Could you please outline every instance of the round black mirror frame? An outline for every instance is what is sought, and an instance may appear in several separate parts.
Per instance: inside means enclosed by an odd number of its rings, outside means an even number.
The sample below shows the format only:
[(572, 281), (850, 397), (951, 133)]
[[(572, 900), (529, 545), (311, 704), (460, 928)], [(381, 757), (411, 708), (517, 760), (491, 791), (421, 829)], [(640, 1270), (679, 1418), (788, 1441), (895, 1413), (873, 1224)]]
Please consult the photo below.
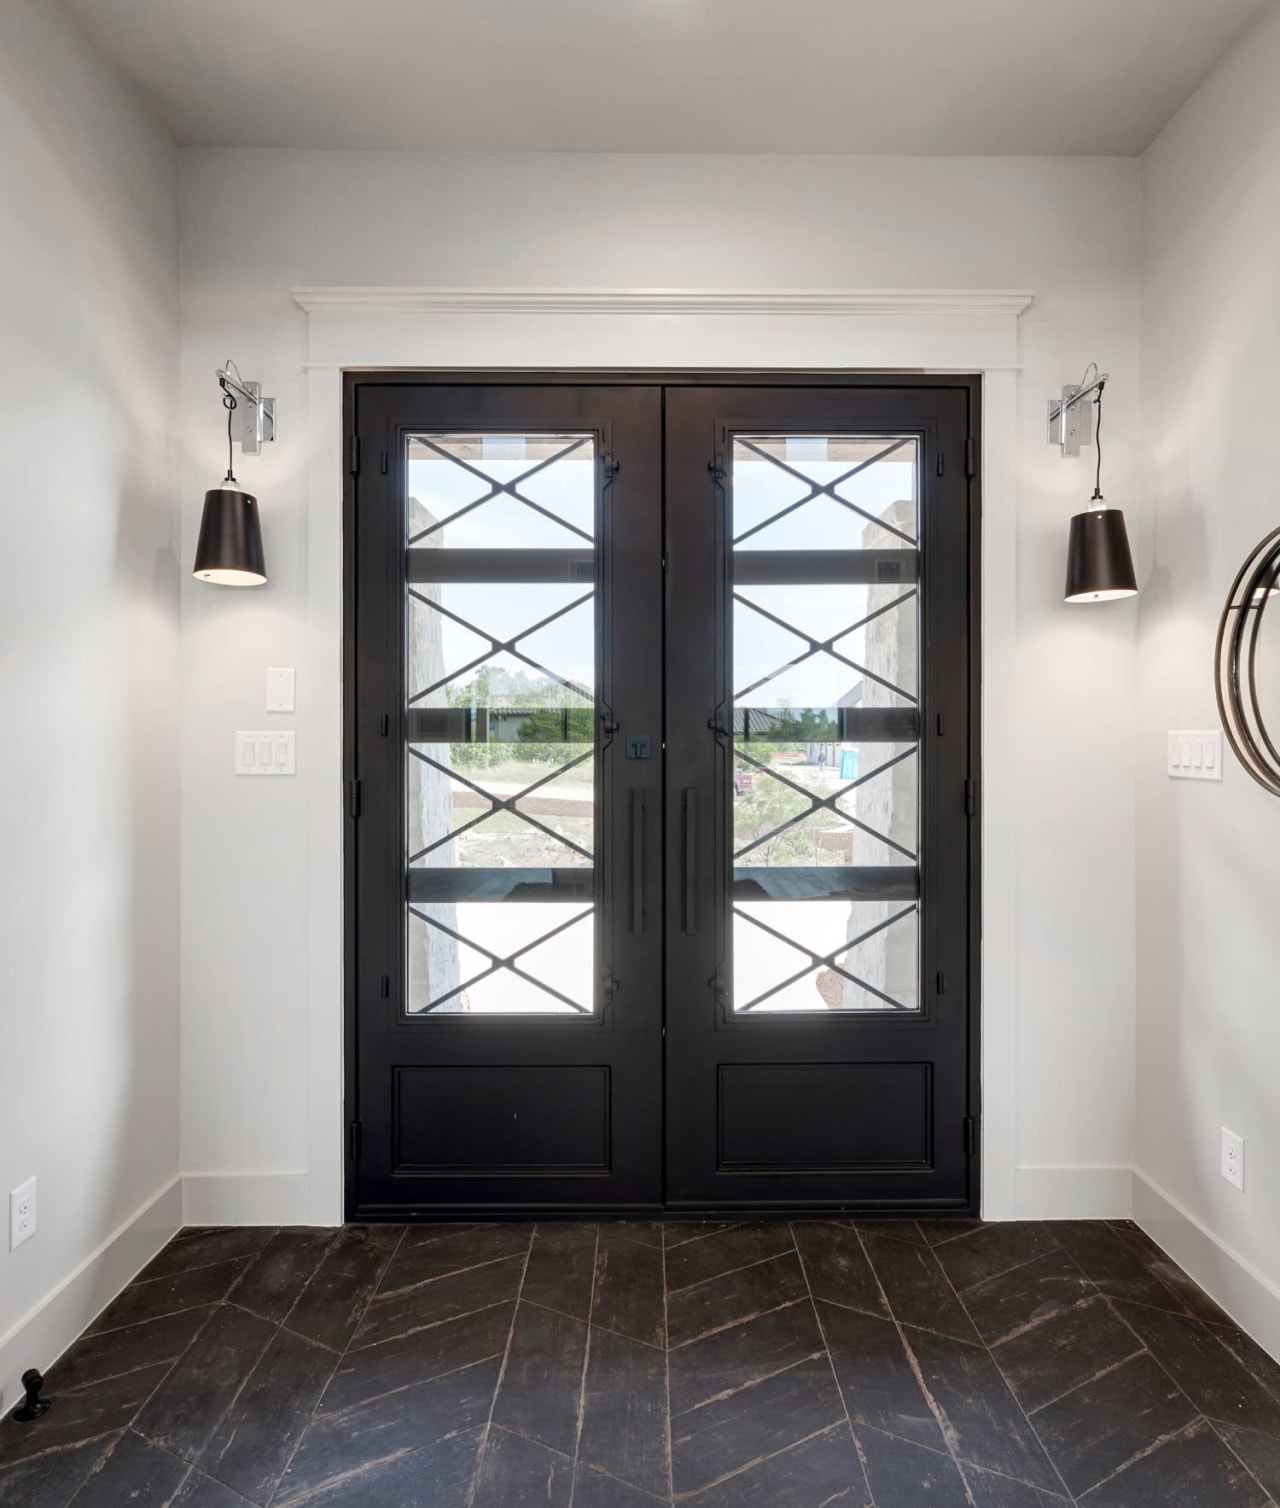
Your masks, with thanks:
[(1252, 778), (1274, 795), (1280, 795), (1280, 754), (1268, 731), (1259, 702), (1256, 679), (1258, 641), (1264, 614), (1273, 593), (1280, 592), (1280, 528), (1259, 542), (1237, 575), (1223, 609), (1216, 641), (1216, 686), (1218, 706), (1226, 736), (1236, 756)]

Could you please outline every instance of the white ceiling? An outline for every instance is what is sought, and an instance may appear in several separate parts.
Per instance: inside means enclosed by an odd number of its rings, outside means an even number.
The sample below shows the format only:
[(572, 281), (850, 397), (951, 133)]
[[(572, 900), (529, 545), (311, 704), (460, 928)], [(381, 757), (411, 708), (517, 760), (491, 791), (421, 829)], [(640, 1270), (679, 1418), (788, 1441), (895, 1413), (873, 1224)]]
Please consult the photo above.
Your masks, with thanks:
[(71, 7), (120, 67), (134, 78), (181, 143), (191, 145), (575, 151), (972, 154), (1133, 154), (1143, 150), (1235, 39), (1274, 0), (70, 0)]

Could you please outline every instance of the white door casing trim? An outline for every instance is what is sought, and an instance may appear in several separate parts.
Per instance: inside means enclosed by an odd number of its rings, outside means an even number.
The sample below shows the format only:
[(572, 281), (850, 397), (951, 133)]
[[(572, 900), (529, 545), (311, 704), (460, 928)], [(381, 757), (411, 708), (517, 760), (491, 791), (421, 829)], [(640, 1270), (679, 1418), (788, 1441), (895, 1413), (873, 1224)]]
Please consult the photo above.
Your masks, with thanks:
[(341, 1223), (343, 1212), (343, 892), (342, 515), (343, 459), (342, 370), (352, 368), (469, 369), (970, 371), (983, 376), (983, 788), (997, 798), (982, 800), (982, 1199), (985, 1219), (1011, 1219), (1017, 1212), (1016, 1097), (1017, 944), (1016, 813), (997, 793), (1016, 789), (1019, 737), (1015, 647), (1018, 319), (1034, 296), (1021, 290), (778, 290), (312, 287), (293, 291), (308, 319), (308, 543), (307, 684), (322, 689), (305, 770), (309, 849), (308, 948), (310, 1220), (319, 1226)]

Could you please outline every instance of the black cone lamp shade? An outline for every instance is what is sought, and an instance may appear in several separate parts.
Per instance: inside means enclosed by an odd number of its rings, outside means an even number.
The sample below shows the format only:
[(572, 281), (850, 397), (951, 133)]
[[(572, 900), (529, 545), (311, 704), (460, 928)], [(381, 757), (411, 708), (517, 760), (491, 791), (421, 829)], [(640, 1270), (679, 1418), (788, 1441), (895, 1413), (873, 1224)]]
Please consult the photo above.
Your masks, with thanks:
[(1106, 507), (1103, 499), (1098, 496), (1096, 506), (1071, 518), (1065, 593), (1066, 602), (1096, 602), (1117, 599), (1136, 594), (1138, 589), (1122, 510)]
[(1099, 380), (1095, 396), (1097, 461), (1094, 489), (1088, 510), (1071, 518), (1065, 591), (1065, 601), (1075, 603), (1095, 603), (1135, 595), (1138, 589), (1122, 510), (1108, 507), (1101, 489), (1102, 450), (1102, 400), (1106, 382)]
[(236, 586), (251, 586), (265, 583), (266, 577), (257, 499), (241, 489), (230, 473), (221, 487), (206, 491), (193, 573), (197, 579), (217, 584)]

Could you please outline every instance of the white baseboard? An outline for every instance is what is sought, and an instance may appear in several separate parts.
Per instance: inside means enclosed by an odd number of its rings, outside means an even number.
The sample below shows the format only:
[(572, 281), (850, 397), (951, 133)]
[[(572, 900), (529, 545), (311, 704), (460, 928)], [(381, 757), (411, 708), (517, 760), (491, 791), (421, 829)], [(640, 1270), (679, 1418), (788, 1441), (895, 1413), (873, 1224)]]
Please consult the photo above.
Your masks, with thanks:
[(30, 1366), (45, 1371), (173, 1236), (183, 1223), (183, 1193), (180, 1179), (175, 1178), (104, 1241), (35, 1308), (0, 1339), (0, 1407), (9, 1408), (23, 1395), (19, 1377)]
[(182, 1223), (187, 1226), (307, 1225), (311, 1222), (310, 1177), (305, 1171), (262, 1173), (188, 1174), (182, 1180)]
[(1132, 1171), (1127, 1167), (1103, 1166), (1038, 1166), (1018, 1167), (1015, 1171), (1015, 1219), (1126, 1219), (1132, 1215)]
[(1139, 1171), (1134, 1174), (1134, 1219), (1148, 1235), (1230, 1315), (1234, 1321), (1271, 1355), (1280, 1361), (1280, 1289), (1246, 1260), (1223, 1243), (1194, 1216)]

